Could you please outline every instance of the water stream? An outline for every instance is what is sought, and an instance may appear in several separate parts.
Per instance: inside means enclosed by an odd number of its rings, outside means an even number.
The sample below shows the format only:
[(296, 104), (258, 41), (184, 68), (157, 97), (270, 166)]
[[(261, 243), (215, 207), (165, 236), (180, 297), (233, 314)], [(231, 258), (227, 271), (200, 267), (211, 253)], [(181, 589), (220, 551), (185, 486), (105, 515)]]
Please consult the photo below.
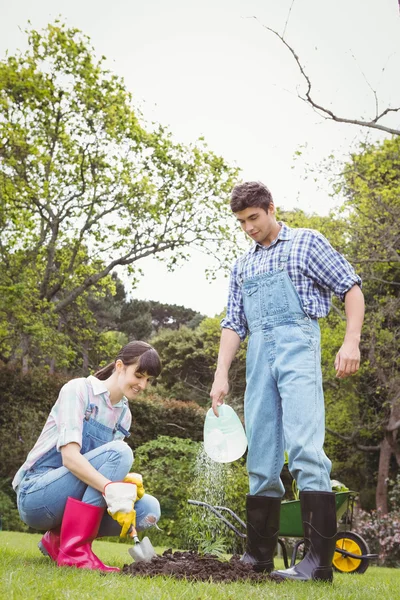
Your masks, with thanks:
[[(203, 449), (205, 445), (201, 444), (196, 460), (194, 479), (188, 491), (188, 498), (207, 503), (213, 506), (226, 506), (226, 487), (228, 483), (228, 472), (231, 465), (218, 463), (210, 459)], [(205, 507), (188, 505), (187, 547), (202, 551), (221, 552), (227, 551), (227, 540), (232, 540), (232, 535), (227, 526)], [(228, 542), (228, 546), (232, 546), (232, 542)]]

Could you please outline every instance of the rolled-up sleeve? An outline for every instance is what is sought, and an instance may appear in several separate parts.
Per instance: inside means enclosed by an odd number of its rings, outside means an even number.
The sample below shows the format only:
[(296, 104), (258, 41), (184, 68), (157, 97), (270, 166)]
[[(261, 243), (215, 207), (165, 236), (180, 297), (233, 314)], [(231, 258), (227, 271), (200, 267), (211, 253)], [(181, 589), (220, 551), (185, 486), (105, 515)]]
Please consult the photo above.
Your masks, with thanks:
[(86, 385), (83, 379), (76, 379), (70, 381), (64, 385), (60, 392), (56, 405), (57, 411), (55, 421), (56, 419), (57, 431), (58, 435), (56, 444), (56, 448), (59, 453), (61, 447), (73, 442), (82, 446), (82, 432), (84, 415), (87, 403)]
[(242, 341), (246, 338), (248, 331), (247, 322), (245, 317), (243, 305), (242, 288), (238, 281), (238, 262), (236, 262), (232, 270), (230, 278), (226, 316), (221, 321), (221, 327), (233, 330), (237, 333)]
[(317, 234), (314, 239), (311, 254), (311, 258), (308, 262), (305, 274), (313, 279), (317, 284), (326, 289), (330, 290), (343, 301), (346, 293), (355, 285), (362, 285), (361, 278), (356, 274), (354, 269), (350, 263), (337, 251), (333, 248), (327, 239), (321, 234)]

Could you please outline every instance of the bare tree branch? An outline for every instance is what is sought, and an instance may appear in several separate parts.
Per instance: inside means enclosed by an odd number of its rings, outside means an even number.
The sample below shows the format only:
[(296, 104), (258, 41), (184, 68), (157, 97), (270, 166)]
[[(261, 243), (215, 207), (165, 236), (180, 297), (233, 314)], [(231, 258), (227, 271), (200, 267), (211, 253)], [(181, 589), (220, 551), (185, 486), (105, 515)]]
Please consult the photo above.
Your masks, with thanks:
[(181, 426), (174, 423), (166, 423), (167, 426), (170, 426), (175, 427), (183, 431), (186, 431), (186, 428)]
[(367, 452), (376, 452), (380, 450), (380, 445), (374, 446), (366, 446), (358, 443), (355, 438), (357, 434), (354, 434), (350, 436), (346, 436), (337, 432), (326, 427), (326, 432), (338, 438), (350, 443), (358, 449)]
[[(380, 115), (376, 114), (374, 119), (367, 121), (343, 117), (339, 116), (329, 109), (319, 104), (311, 98), (312, 85), (311, 81), (300, 61), (299, 57), (296, 53), (292, 46), (287, 43), (283, 36), (273, 29), (261, 23), (261, 26), (276, 36), (286, 47), (292, 55), (298, 66), (301, 74), (307, 85), (307, 90), (304, 98), (299, 95), (301, 99), (309, 104), (323, 117), (338, 122), (352, 124), (373, 129), (376, 129), (394, 135), (400, 135), (400, 129), (395, 129), (378, 123), (379, 120), (390, 112), (396, 112), (400, 111), (400, 107), (393, 108), (387, 107)], [(260, 22), (256, 16), (251, 17), (252, 18), (259, 22)]]
[(399, 429), (400, 429), (400, 421), (398, 421), (391, 425), (388, 425), (386, 428), (386, 430), (389, 432), (393, 432)]
[(287, 17), (283, 31), (282, 36), (282, 38), (284, 38), (287, 27), (290, 17), (290, 16), (294, 3), (295, 0), (292, 0), (291, 6), (290, 6)]

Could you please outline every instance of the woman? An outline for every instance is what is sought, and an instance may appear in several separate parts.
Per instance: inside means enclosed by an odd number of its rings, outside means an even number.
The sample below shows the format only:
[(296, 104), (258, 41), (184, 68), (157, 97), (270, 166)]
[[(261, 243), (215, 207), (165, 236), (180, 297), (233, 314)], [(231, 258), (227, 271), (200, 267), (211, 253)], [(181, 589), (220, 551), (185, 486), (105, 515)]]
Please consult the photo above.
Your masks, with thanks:
[(64, 385), (39, 437), (13, 481), (13, 486), (17, 493), (18, 509), (22, 520), (32, 528), (47, 531), (39, 543), (40, 550), (59, 564), (106, 571), (118, 571), (119, 568), (105, 566), (90, 548), (95, 537), (125, 535), (137, 524), (138, 531), (155, 525), (161, 515), (158, 499), (144, 493), (140, 475), (129, 473), (133, 460), (132, 449), (122, 440), (130, 435), (128, 431), (132, 420), (128, 404), (145, 388), (150, 378), (160, 375), (161, 366), (158, 354), (148, 343), (133, 340), (122, 349), (115, 360), (92, 376), (74, 379)]

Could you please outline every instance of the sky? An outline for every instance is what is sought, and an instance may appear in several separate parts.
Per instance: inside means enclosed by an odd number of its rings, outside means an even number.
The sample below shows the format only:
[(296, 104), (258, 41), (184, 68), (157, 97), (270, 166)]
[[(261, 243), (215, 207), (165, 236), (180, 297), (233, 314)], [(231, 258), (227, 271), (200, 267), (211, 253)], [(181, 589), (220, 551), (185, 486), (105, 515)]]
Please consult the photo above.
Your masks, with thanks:
[[(397, 0), (278, 0), (89, 0), (19, 0), (13, 3), (0, 0), (0, 57), (26, 47), (26, 37), (23, 31), (29, 20), (34, 28), (40, 29), (59, 17), (89, 36), (97, 54), (107, 56), (107, 67), (123, 78), (146, 119), (168, 125), (177, 140), (188, 144), (203, 136), (211, 149), (231, 164), (240, 167), (242, 180), (262, 180), (271, 190), (277, 206), (288, 210), (297, 208), (323, 215), (341, 201), (331, 197), (325, 175), (314, 175), (324, 160), (331, 155), (343, 162), (365, 137), (372, 142), (382, 141), (386, 134), (324, 120), (299, 98), (305, 87), (293, 58), (283, 45), (264, 25), (277, 30), (295, 50), (312, 81), (314, 99), (342, 116), (360, 119), (374, 118), (376, 91), (380, 109), (400, 105), (400, 20)], [(141, 264), (145, 275), (131, 296), (187, 306), (209, 316), (219, 314), (226, 304), (228, 280), (222, 273), (212, 284), (207, 282), (204, 271), (212, 263), (203, 255), (192, 255), (190, 261), (174, 273), (168, 273), (163, 263), (149, 259)], [(399, 128), (400, 114), (392, 114), (384, 123)]]

